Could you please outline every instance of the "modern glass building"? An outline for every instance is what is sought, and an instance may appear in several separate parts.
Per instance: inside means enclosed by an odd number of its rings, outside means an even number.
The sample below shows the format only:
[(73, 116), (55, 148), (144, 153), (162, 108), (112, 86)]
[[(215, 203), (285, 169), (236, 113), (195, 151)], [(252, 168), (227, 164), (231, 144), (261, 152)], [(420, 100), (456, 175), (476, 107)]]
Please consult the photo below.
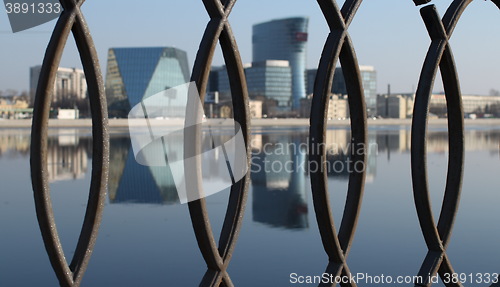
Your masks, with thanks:
[(131, 108), (146, 98), (167, 89), (190, 82), (189, 81), (189, 70), (186, 52), (175, 48), (167, 47), (141, 47), (137, 48), (109, 48), (108, 55), (106, 82), (106, 94), (108, 103), (109, 117), (126, 117)]
[(304, 17), (297, 17), (293, 18), (280, 19), (254, 25), (252, 42), (253, 46), (253, 62), (259, 62), (269, 60), (284, 60), (289, 61), (292, 73), (292, 109), (299, 110), (300, 104), (300, 100), (306, 96), (306, 82), (305, 78), (306, 64), (306, 52), (308, 36), (307, 30), (308, 28), (308, 18)]
[(308, 69), (306, 72), (306, 91), (307, 95), (310, 95), (314, 93), (314, 84), (317, 72), (317, 69)]
[(288, 61), (276, 60), (267, 60), (269, 61), (258, 62), (254, 62), (251, 67), (245, 69), (245, 72), (249, 94), (251, 98), (258, 98), (263, 97), (267, 99), (276, 100), (278, 110), (288, 111), (291, 110), (292, 104), (292, 72)]
[[(376, 109), (377, 107), (377, 74), (375, 68), (372, 66), (359, 66), (364, 92), (367, 110), (369, 116), (375, 116), (377, 113)], [(347, 95), (347, 90), (346, 85), (343, 73), (341, 67), (337, 67), (334, 76), (332, 86), (332, 93), (336, 94)], [(317, 69), (312, 69), (306, 71), (307, 79), (307, 90), (308, 94), (313, 93), (314, 87), (314, 82), (316, 75)]]
[[(367, 111), (368, 116), (376, 116), (377, 96), (377, 76), (376, 71), (373, 66), (359, 66), (364, 92), (365, 99)], [(347, 91), (344, 76), (341, 67), (336, 68), (332, 86), (332, 92), (340, 94), (347, 94)]]
[(209, 79), (210, 90), (208, 90), (212, 92), (216, 91), (220, 93), (219, 94), (220, 100), (225, 101), (231, 101), (232, 97), (231, 96), (231, 89), (230, 84), (229, 77), (227, 73), (227, 69), (224, 65), (219, 67), (212, 67)]

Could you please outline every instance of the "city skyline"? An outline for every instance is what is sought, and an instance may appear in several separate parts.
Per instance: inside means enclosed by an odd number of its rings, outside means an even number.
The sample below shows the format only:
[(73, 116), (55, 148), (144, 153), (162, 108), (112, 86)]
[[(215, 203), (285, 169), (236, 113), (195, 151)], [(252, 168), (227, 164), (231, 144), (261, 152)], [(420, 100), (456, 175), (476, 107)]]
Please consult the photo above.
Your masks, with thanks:
[[(109, 48), (105, 78), (105, 83), (108, 112), (111, 118), (125, 118), (132, 107), (144, 99), (165, 89), (180, 85), (189, 81), (188, 62), (186, 51), (170, 47), (138, 47), (132, 48), (117, 47)], [(252, 117), (309, 117), (310, 103), (317, 69), (309, 69), (300, 74), (306, 79), (299, 79), (304, 85), (306, 97), (300, 97), (299, 109), (291, 110), (293, 98), (292, 93), (293, 86), (292, 69), (287, 60), (266, 60), (244, 65), (250, 99), (260, 102), (260, 110), (254, 105), (249, 106), (257, 113)], [(376, 94), (377, 73), (373, 66), (359, 66), (369, 117), (394, 118), (406, 119), (412, 116), (414, 93), (399, 94), (390, 92), (390, 87), (387, 94)], [(62, 100), (79, 102), (84, 96), (86, 89), (83, 70), (59, 67), (56, 79), (52, 106), (60, 108), (67, 108)], [(466, 118), (499, 117), (499, 97), (461, 94)], [(341, 67), (337, 67), (333, 79), (328, 119), (342, 119), (349, 118), (347, 99), (347, 92)], [(218, 112), (213, 113), (213, 103), (210, 107), (210, 117), (231, 117), (231, 112), (221, 115), (222, 108), (226, 108), (230, 95), (229, 81), (226, 69), (222, 67), (212, 67), (209, 78), (208, 92), (221, 94), (216, 98), (222, 98), (223, 106), (216, 102)], [(445, 95), (441, 93), (433, 93), (429, 108), (433, 117), (447, 117)], [(30, 67), (30, 99), (32, 102), (41, 66)], [(280, 31), (283, 25), (302, 18), (278, 19)], [(169, 101), (175, 100), (173, 110), (178, 110), (174, 96)], [(292, 32), (292, 41), (295, 41), (296, 32)], [(276, 20), (263, 25), (274, 24)], [(7, 106), (7, 111), (13, 107)], [(287, 39), (283, 44), (288, 45)], [(300, 32), (307, 36), (306, 32)]]
[[(349, 30), (359, 59), (359, 64), (367, 64), (375, 66), (379, 72), (378, 93), (385, 92), (387, 84), (391, 84), (392, 90), (400, 92), (410, 92), (415, 89), (422, 64), (430, 41), (418, 11), (411, 1), (397, 1), (381, 0), (375, 2), (364, 1)], [(149, 6), (132, 8), (114, 1), (99, 2), (87, 1), (82, 8), (90, 27), (99, 56), (102, 72), (105, 73), (106, 57), (108, 48), (119, 46), (174, 46), (187, 51), (191, 67), (208, 20), (208, 16), (202, 4), (196, 6), (189, 3), (154, 3), (157, 7), (151, 10)], [(487, 37), (486, 25), (496, 25), (500, 24), (495, 7), (490, 1), (474, 1), (463, 16), (451, 40), (452, 48), (455, 54), (463, 92), (471, 94), (488, 94), (491, 89), (500, 90), (496, 75), (500, 74), (500, 60), (492, 57), (500, 43), (498, 37)], [(316, 67), (328, 32), (328, 28), (317, 3), (295, 2), (291, 3), (281, 0), (270, 3), (259, 0), (251, 3), (241, 1), (237, 2), (229, 18), (239, 46), (243, 62), (251, 62), (251, 33), (252, 25), (260, 22), (287, 17), (304, 16), (309, 18), (308, 69)], [(6, 13), (0, 15), (0, 35), (3, 45), (0, 57), (3, 76), (0, 80), (0, 90), (12, 89), (19, 90), (27, 90), (29, 86), (28, 67), (40, 64), (55, 21), (43, 25), (21, 33), (12, 34)], [(81, 68), (74, 41), (69, 39), (60, 66)], [(223, 64), (221, 53), (217, 50), (213, 63), (214, 67)], [(446, 3), (436, 3), (441, 15), (444, 15)], [(113, 10), (113, 21), (109, 21), (103, 12)], [(442, 89), (438, 79), (434, 90), (439, 93)], [(262, 5), (268, 5), (268, 9), (253, 13)], [(479, 49), (482, 53), (473, 53)], [(165, 17), (166, 10), (170, 17)], [(181, 11), (175, 13), (169, 11)]]

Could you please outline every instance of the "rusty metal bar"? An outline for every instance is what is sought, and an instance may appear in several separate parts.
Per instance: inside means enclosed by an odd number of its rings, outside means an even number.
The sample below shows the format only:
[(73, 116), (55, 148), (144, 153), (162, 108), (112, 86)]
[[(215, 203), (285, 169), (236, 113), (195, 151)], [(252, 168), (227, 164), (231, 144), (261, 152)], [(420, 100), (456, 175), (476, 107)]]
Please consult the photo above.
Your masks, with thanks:
[[(31, 137), (31, 174), (37, 218), (48, 256), (61, 286), (79, 286), (89, 262), (96, 240), (102, 216), (107, 186), (109, 159), (109, 140), (107, 126), (107, 108), (102, 77), (96, 51), (88, 27), (82, 14), (80, 8), (84, 1), (60, 0), (64, 10), (60, 16), (48, 45), (42, 67), (35, 100)], [(47, 146), (48, 122), (53, 86), (61, 57), (71, 30), (73, 34), (80, 54), (87, 81), (92, 119), (93, 151), (92, 172), (88, 203), (79, 239), (71, 262), (68, 266), (61, 244), (57, 230), (51, 202), (47, 163)]]
[[(432, 277), (438, 273), (443, 279), (446, 273), (454, 273), (451, 263), (446, 254), (446, 249), (449, 242), (459, 204), (463, 174), (464, 156), (464, 125), (460, 86), (452, 52), (448, 41), (461, 15), (472, 0), (455, 0), (450, 6), (441, 21), (434, 5), (430, 5), (421, 9), (421, 14), (432, 41), (423, 66), (415, 98), (414, 110), (412, 123), (411, 158), (412, 176), (415, 204), (423, 235), (429, 250), (419, 272), (421, 278), (429, 278), (429, 273)], [(427, 176), (426, 149), (426, 138), (428, 110), (432, 89), (438, 68), (440, 69), (445, 90), (448, 113), (449, 149), (448, 170), (444, 197), (437, 227), (432, 212)], [(428, 280), (416, 285), (423, 286), (431, 286), (432, 282)], [(459, 283), (449, 282), (445, 286), (463, 286)]]
[[(249, 140), (250, 117), (248, 109), (248, 94), (243, 67), (236, 42), (229, 23), (227, 19), (236, 0), (225, 1), (224, 5), (218, 0), (202, 0), (211, 19), (208, 24), (201, 42), (193, 69), (191, 80), (195, 81), (202, 101), (203, 102), (210, 70), (210, 66), (217, 43), (219, 41), (226, 64), (230, 83), (235, 121), (240, 123), (246, 145), (247, 157), (246, 165), (250, 164), (250, 149)], [(191, 219), (199, 247), (208, 268), (199, 286), (234, 286), (226, 270), (230, 261), (240, 231), (248, 192), (249, 172), (245, 177), (234, 184), (231, 188), (228, 205), (218, 245), (214, 237), (204, 198), (188, 203)], [(186, 170), (186, 174), (193, 174), (192, 180), (189, 188), (202, 191), (200, 170), (201, 162), (197, 161), (195, 169)], [(195, 146), (200, 147), (199, 143)]]
[[(350, 249), (357, 223), (364, 189), (365, 171), (353, 171), (350, 175), (346, 203), (339, 233), (337, 234), (329, 201), (326, 167), (326, 152), (325, 148), (327, 121), (327, 109), (336, 63), (340, 58), (346, 82), (351, 120), (351, 142), (353, 162), (361, 162), (366, 165), (367, 128), (364, 95), (358, 63), (347, 29), (362, 1), (358, 0), (347, 0), (340, 11), (335, 0), (317, 0), (320, 6), (331, 30), (324, 47), (315, 80), (310, 119), (309, 162), (313, 199), (316, 216), (324, 248), (329, 258), (329, 263), (325, 272), (337, 276), (347, 276), (351, 274), (346, 263), (346, 257)], [(352, 281), (342, 286), (357, 286)], [(333, 286), (336, 284), (321, 284), (318, 286)]]

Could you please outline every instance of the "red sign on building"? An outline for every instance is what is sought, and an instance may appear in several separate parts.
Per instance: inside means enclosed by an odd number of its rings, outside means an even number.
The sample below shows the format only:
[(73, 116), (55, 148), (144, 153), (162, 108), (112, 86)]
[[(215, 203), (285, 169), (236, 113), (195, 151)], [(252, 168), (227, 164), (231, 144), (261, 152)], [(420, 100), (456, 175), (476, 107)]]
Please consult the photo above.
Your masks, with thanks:
[(295, 36), (295, 40), (301, 42), (307, 42), (308, 38), (308, 33), (302, 32), (296, 32)]

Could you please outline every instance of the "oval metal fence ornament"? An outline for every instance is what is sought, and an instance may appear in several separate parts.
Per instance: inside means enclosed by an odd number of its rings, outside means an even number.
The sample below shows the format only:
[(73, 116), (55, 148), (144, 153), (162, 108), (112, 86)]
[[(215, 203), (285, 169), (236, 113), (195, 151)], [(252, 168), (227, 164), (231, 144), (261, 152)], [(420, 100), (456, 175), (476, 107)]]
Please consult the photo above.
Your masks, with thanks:
[[(346, 83), (351, 121), (351, 151), (350, 155), (353, 163), (362, 163), (366, 167), (367, 153), (367, 119), (364, 95), (359, 67), (352, 43), (347, 30), (363, 0), (347, 0), (340, 11), (335, 0), (317, 0), (330, 27), (330, 32), (323, 50), (314, 86), (314, 92), (311, 109), (309, 151), (315, 151), (309, 154), (309, 164), (314, 207), (319, 228), (324, 248), (329, 258), (329, 263), (325, 272), (337, 278), (339, 276), (347, 277), (351, 276), (346, 260), (354, 235), (361, 206), (366, 170), (354, 170), (350, 173), (346, 204), (339, 233), (337, 233), (329, 201), (326, 160), (326, 148), (325, 150), (328, 106), (336, 63), (340, 59)], [(330, 282), (319, 286), (335, 286), (336, 282)], [(349, 281), (345, 286), (356, 286), (356, 282)]]
[[(421, 267), (418, 278), (425, 278), (420, 282), (414, 282), (419, 286), (432, 286), (431, 278), (439, 274), (444, 282), (447, 274), (455, 273), (446, 252), (459, 204), (462, 184), (464, 161), (464, 119), (459, 80), (451, 48), (448, 42), (462, 14), (472, 0), (454, 0), (441, 21), (434, 5), (429, 5), (421, 8), (420, 12), (432, 41), (425, 59), (416, 93), (412, 123), (411, 142), (411, 164), (414, 198), (421, 229), (428, 248), (428, 252)], [(431, 206), (430, 195), (427, 176), (426, 145), (427, 122), (432, 91), (438, 68), (440, 69), (445, 92), (448, 116), (448, 139), (449, 153), (447, 177), (443, 202), (437, 226), (436, 226)], [(445, 286), (462, 286), (461, 282), (451, 282), (447, 281)]]
[[(93, 250), (101, 220), (106, 194), (109, 160), (109, 144), (107, 114), (107, 108), (102, 77), (100, 70), (97, 54), (88, 28), (80, 8), (84, 1), (60, 0), (64, 9), (58, 20), (47, 48), (41, 71), (35, 98), (31, 138), (31, 153), (30, 158), (32, 183), (37, 216), (45, 247), (51, 263), (61, 286), (79, 286), (90, 259)], [(47, 142), (50, 107), (55, 78), (63, 51), (71, 30), (75, 39), (86, 76), (92, 119), (93, 153), (92, 172), (88, 202), (83, 224), (77, 245), (71, 263), (67, 263), (57, 230), (51, 202), (47, 163)]]
[[(250, 164), (249, 130), (250, 120), (248, 105), (248, 94), (244, 72), (238, 48), (228, 20), (231, 11), (237, 0), (227, 0), (222, 2), (218, 0), (202, 0), (211, 19), (208, 24), (201, 42), (192, 72), (191, 81), (195, 81), (203, 103), (206, 90), (211, 63), (217, 43), (219, 40), (224, 57), (230, 82), (235, 122), (239, 123), (246, 147), (246, 167)], [(234, 183), (231, 187), (228, 205), (218, 244), (217, 244), (212, 231), (204, 197), (188, 203), (191, 218), (198, 245), (208, 268), (199, 286), (234, 286), (227, 272), (228, 267), (241, 227), (247, 198), (250, 172), (241, 179)], [(198, 157), (189, 165), (185, 165), (185, 176), (191, 175), (187, 188), (191, 190), (197, 190), (202, 191), (202, 179), (200, 158)], [(190, 146), (200, 149), (201, 143), (197, 142)], [(187, 115), (186, 119), (196, 119), (196, 115)], [(196, 151), (184, 149), (186, 153), (194, 154)]]

